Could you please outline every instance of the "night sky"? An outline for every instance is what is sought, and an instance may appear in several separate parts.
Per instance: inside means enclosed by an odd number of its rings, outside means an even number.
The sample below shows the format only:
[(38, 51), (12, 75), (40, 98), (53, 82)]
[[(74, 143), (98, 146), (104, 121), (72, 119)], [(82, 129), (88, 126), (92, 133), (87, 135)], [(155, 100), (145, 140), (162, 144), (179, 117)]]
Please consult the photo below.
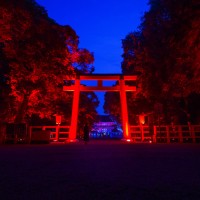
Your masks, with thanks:
[[(68, 0), (35, 0), (46, 9), (50, 17), (58, 23), (62, 25), (70, 25), (76, 32), (79, 37), (80, 42), (79, 47), (81, 48), (85, 48), (94, 53), (95, 61), (94, 65), (95, 67), (95, 73), (121, 73), (121, 66), (122, 45), (121, 40), (124, 39), (127, 34), (133, 31), (137, 30), (137, 28), (140, 24), (141, 17), (143, 16), (144, 12), (148, 10), (148, 0), (83, 0), (85, 1), (79, 0), (74, 1)], [(102, 105), (104, 103), (102, 99), (102, 92), (100, 96), (98, 92), (98, 96), (100, 97), (101, 105), (98, 109), (99, 114), (103, 114)]]

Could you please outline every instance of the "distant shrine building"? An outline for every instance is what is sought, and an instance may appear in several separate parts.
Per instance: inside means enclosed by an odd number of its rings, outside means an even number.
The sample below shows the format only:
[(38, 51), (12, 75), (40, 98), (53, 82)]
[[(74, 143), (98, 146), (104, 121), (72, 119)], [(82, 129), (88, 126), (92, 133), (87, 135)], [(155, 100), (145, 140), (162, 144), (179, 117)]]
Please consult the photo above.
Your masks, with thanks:
[(97, 121), (98, 122), (95, 122), (90, 132), (90, 138), (97, 139), (122, 139), (123, 137), (123, 133), (122, 129), (121, 129), (119, 124), (108, 115), (99, 115)]

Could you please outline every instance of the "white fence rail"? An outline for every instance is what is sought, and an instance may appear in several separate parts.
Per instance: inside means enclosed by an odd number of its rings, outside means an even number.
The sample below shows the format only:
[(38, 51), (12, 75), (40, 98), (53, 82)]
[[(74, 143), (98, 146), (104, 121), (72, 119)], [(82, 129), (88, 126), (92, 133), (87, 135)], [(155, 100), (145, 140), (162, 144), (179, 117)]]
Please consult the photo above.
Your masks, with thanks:
[[(143, 126), (145, 125), (138, 126), (134, 126), (130, 125), (129, 130), (131, 139), (136, 142), (151, 141), (154, 143), (175, 143), (173, 142), (180, 143), (200, 143), (200, 125), (190, 125), (192, 126), (181, 125), (169, 126), (171, 125), (151, 126)], [(20, 142), (29, 143), (35, 139), (37, 141), (45, 140), (50, 142), (53, 141), (64, 141), (70, 138), (70, 126), (29, 126), (27, 130), (29, 130), (25, 134), (21, 134), (19, 129), (17, 133), (11, 133), (12, 139), (8, 138), (9, 135), (6, 132), (5, 127), (1, 127), (0, 138), (0, 143), (4, 143), (9, 142), (16, 143)]]
[(171, 143), (175, 142), (180, 143), (200, 143), (200, 125), (193, 125), (189, 126), (179, 125), (172, 126), (168, 125), (156, 126), (149, 127), (151, 126), (146, 126), (140, 125), (142, 126), (131, 126), (129, 127), (130, 133), (132, 139), (137, 142), (140, 141), (144, 141), (150, 139), (155, 143)]

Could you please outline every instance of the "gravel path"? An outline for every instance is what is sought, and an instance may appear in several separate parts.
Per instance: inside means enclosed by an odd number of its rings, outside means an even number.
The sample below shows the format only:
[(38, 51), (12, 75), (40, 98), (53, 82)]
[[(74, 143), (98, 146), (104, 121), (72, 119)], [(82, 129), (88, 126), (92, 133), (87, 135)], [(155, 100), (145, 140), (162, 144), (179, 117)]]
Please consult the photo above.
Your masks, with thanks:
[(200, 144), (137, 144), (125, 143), (118, 141), (92, 141), (85, 145), (81, 142), (66, 144), (32, 145), (0, 145), (0, 200), (36, 200), (40, 199), (45, 200), (51, 199), (82, 200), (108, 200), (144, 200), (200, 200)]

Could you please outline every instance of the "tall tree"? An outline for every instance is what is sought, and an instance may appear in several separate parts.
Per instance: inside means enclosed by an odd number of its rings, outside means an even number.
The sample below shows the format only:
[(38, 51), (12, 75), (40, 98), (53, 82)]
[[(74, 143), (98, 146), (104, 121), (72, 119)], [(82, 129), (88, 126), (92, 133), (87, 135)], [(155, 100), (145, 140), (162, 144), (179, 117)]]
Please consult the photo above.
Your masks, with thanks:
[(140, 72), (137, 85), (138, 91), (133, 95), (129, 95), (128, 98), (131, 114), (140, 108), (141, 112), (145, 111), (139, 105), (144, 99), (148, 108), (147, 112), (156, 112), (156, 105), (160, 104), (164, 105), (162, 111), (165, 116), (165, 122), (169, 121), (170, 115), (180, 116), (177, 123), (183, 122), (181, 115), (185, 115), (189, 114), (188, 105), (192, 111), (190, 104), (191, 98), (196, 95), (189, 95), (193, 93), (199, 93), (199, 84), (200, 80), (199, 73), (200, 68), (199, 61), (200, 50), (199, 46), (200, 26), (200, 4), (198, 0), (185, 0), (181, 1), (173, 0), (149, 0), (150, 9), (143, 17), (139, 32), (135, 32), (128, 34), (126, 38), (122, 41), (124, 51), (123, 55), (122, 70), (125, 74), (137, 72)]
[[(146, 84), (152, 88), (147, 88), (150, 93), (149, 96), (155, 95), (157, 101), (162, 101), (166, 110), (173, 111), (171, 110), (176, 110), (176, 115), (184, 110), (185, 116), (188, 112), (186, 106), (179, 104), (173, 102), (177, 101), (186, 101), (188, 95), (193, 92), (199, 92), (199, 83), (200, 77), (198, 72), (200, 68), (199, 62), (197, 61), (199, 56), (199, 46), (200, 42), (199, 40), (200, 32), (198, 28), (200, 24), (199, 2), (195, 0), (190, 1), (186, 0), (181, 1), (171, 0), (170, 1), (164, 0), (159, 1), (155, 0), (150, 2), (151, 7), (149, 12), (145, 14), (142, 26), (142, 33), (145, 39), (144, 45), (147, 50), (147, 58), (151, 58), (145, 67), (151, 75), (153, 82), (147, 80)], [(156, 88), (158, 92), (152, 91)], [(179, 123), (182, 122), (180, 118)]]
[[(51, 19), (48, 16), (44, 8), (40, 6), (33, 0), (21, 0), (17, 1), (13, 0), (2, 0), (0, 7), (0, 27), (1, 57), (5, 58), (0, 68), (5, 69), (1, 77), (1, 85), (5, 89), (6, 84), (9, 89), (9, 93), (8, 97), (13, 99), (8, 101), (10, 108), (7, 112), (7, 117), (6, 121), (15, 122), (22, 122), (28, 120), (27, 116), (35, 115), (39, 115), (40, 118), (49, 118), (59, 111), (63, 114), (65, 119), (71, 117), (63, 109), (63, 105), (68, 108), (72, 98), (71, 94), (62, 92), (63, 81), (68, 75), (73, 74), (79, 71), (91, 73), (93, 69), (92, 64), (94, 59), (92, 54), (88, 50), (78, 48), (79, 41), (75, 31), (69, 26), (60, 26)], [(65, 98), (65, 103), (61, 100)]]

